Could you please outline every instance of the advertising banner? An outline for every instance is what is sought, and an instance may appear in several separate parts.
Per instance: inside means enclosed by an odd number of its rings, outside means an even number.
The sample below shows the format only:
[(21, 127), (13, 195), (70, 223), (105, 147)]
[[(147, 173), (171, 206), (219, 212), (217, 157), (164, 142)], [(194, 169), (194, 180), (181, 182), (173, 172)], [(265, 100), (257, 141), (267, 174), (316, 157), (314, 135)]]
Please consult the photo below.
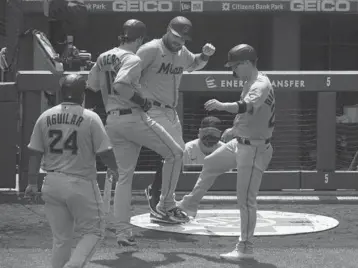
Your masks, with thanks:
[[(264, 72), (270, 79), (275, 90), (283, 91), (324, 91), (331, 92), (344, 90), (347, 91), (358, 91), (358, 72), (319, 72), (293, 71), (287, 72), (283, 71), (267, 71), (269, 72)], [(244, 82), (234, 78), (231, 72), (204, 72), (194, 72), (191, 74), (185, 74), (182, 80), (180, 90), (183, 91), (236, 91), (241, 90)]]
[[(162, 12), (215, 12), (224, 13), (247, 12), (288, 12), (333, 13), (358, 13), (358, 0), (231, 0), (227, 1), (219, 0), (194, 0), (190, 1), (168, 0), (104, 0), (100, 1), (96, 0), (84, 0), (85, 4), (90, 12)], [(24, 10), (28, 12), (43, 12), (42, 4), (44, 0), (23, 0)]]

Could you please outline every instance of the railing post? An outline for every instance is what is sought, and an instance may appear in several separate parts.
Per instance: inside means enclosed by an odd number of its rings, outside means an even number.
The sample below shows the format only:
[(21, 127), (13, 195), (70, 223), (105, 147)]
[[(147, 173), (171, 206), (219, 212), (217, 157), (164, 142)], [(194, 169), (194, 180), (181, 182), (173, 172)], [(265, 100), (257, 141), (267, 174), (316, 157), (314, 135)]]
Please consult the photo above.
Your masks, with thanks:
[(317, 172), (334, 172), (336, 164), (336, 92), (318, 92), (317, 111)]

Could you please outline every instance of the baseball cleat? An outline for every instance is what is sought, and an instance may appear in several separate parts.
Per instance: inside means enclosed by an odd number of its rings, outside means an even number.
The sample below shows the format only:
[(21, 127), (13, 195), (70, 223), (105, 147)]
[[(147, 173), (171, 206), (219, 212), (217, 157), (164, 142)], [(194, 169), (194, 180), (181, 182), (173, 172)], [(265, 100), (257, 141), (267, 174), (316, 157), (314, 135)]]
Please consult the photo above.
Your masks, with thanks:
[(136, 246), (136, 242), (131, 231), (124, 231), (116, 235), (117, 239), (117, 244), (120, 246)]
[(254, 259), (254, 254), (252, 253), (246, 253), (242, 252), (237, 249), (234, 249), (234, 250), (228, 253), (220, 254), (220, 258), (228, 260), (233, 261), (247, 260)]
[(185, 223), (190, 221), (189, 217), (187, 216), (185, 212), (180, 209), (181, 208), (177, 207), (174, 208), (167, 211), (163, 211), (157, 208), (156, 211), (158, 212), (154, 214), (151, 214), (151, 220), (152, 222), (174, 224), (180, 224)]
[(182, 201), (177, 201), (179, 202), (176, 202), (177, 207), (181, 209), (182, 211), (186, 213), (186, 215), (190, 217), (195, 218), (197, 214), (197, 211), (193, 211), (187, 208), (183, 205)]

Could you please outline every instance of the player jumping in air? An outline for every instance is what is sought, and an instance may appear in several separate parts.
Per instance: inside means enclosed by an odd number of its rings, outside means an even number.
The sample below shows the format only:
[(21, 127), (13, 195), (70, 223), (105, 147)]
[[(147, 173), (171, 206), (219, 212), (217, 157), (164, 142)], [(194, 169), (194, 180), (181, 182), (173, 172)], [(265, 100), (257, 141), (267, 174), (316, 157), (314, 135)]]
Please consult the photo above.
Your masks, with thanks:
[(225, 66), (231, 68), (235, 77), (239, 78), (245, 82), (240, 100), (236, 102), (227, 102), (223, 103), (215, 99), (210, 100), (205, 103), (205, 109), (209, 111), (216, 110), (229, 112), (237, 115), (234, 121), (233, 131), (234, 139), (219, 148), (204, 159), (203, 169), (193, 190), (180, 201), (177, 205), (191, 216), (195, 217), (200, 201), (213, 184), (217, 177), (233, 168), (237, 168), (237, 195), (240, 212), (241, 228), (241, 234), (235, 249), (229, 253), (220, 255), (225, 259), (235, 260), (245, 258), (253, 258), (253, 240), (256, 223), (257, 203), (256, 198), (260, 188), (262, 176), (271, 161), (273, 150), (270, 141), (274, 129), (275, 117), (275, 101), (274, 90), (268, 77), (258, 71), (256, 67), (257, 57), (254, 48), (244, 43), (231, 49), (228, 54), (228, 62)]
[[(97, 114), (82, 107), (83, 99), (87, 80), (76, 74), (66, 76), (61, 87), (62, 103), (44, 112), (38, 119), (34, 127), (30, 142), (28, 146), (31, 152), (29, 162), (28, 185), (25, 191), (26, 196), (37, 194), (38, 188), (37, 181), (41, 160), (43, 156), (42, 169), (47, 172), (42, 188), (42, 198), (45, 202), (45, 213), (53, 233), (52, 268), (75, 268), (84, 267), (94, 253), (96, 247), (104, 236), (104, 214), (102, 208), (103, 203), (97, 183), (96, 154), (100, 156), (105, 165), (109, 168), (107, 172), (116, 181), (118, 177), (117, 166), (110, 142), (100, 118)], [(83, 234), (71, 256), (72, 244), (75, 227)]]
[[(204, 68), (210, 58), (215, 52), (215, 47), (210, 44), (205, 44), (200, 54), (193, 54), (185, 46), (186, 41), (191, 40), (192, 32), (192, 23), (185, 17), (180, 16), (172, 19), (168, 25), (166, 34), (160, 39), (155, 39), (145, 44), (138, 50), (137, 55), (141, 58), (142, 75), (140, 80), (145, 96), (151, 100), (154, 106), (147, 112), (151, 117), (162, 126), (167, 133), (171, 136), (172, 142), (178, 145), (184, 150), (185, 146), (182, 136), (182, 127), (177, 114), (176, 109), (178, 101), (178, 90), (184, 70), (190, 72)], [(181, 164), (173, 172), (170, 180), (166, 179), (165, 165), (168, 160), (164, 158), (164, 167), (160, 166), (158, 172), (152, 185), (146, 189), (146, 194), (150, 206), (151, 212), (150, 216), (152, 221), (168, 223), (181, 223), (189, 220), (187, 216), (179, 210), (175, 210), (174, 218), (167, 217), (165, 213), (166, 207), (175, 207), (174, 194), (181, 170)], [(160, 192), (162, 185), (170, 189), (168, 193)], [(163, 200), (168, 200), (167, 205)]]

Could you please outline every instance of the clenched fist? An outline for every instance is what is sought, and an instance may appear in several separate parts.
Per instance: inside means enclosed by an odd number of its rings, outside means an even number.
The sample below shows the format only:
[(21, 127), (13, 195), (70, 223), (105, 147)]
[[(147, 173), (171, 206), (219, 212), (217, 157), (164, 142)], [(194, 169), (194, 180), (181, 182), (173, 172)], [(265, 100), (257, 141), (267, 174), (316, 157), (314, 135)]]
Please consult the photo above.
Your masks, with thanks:
[(216, 49), (215, 48), (212, 44), (208, 43), (204, 45), (202, 49), (202, 53), (205, 55), (210, 57), (211, 56), (214, 54)]

